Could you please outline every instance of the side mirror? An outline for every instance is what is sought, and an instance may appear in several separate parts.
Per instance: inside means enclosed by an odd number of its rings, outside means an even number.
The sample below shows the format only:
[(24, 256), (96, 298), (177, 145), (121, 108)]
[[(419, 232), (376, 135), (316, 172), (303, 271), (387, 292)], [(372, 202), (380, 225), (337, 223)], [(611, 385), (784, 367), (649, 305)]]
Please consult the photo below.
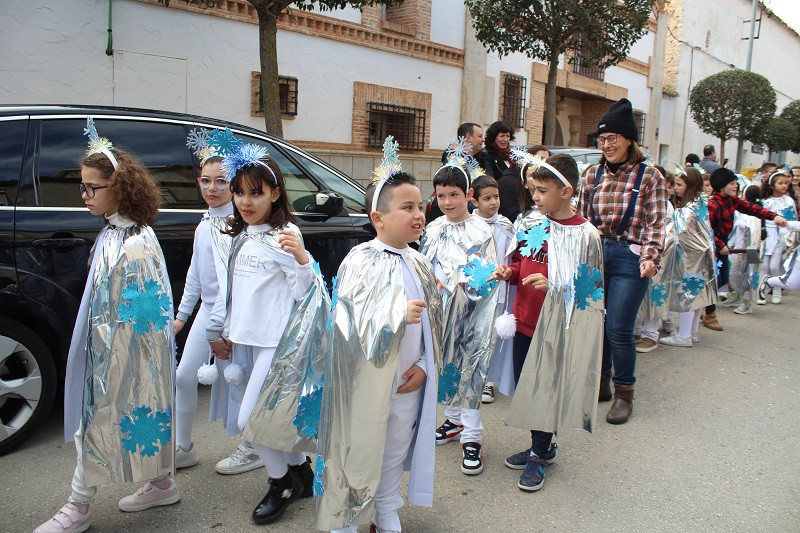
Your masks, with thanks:
[(333, 191), (320, 191), (315, 196), (315, 203), (314, 212), (320, 213), (330, 216), (334, 216), (339, 214), (343, 211), (344, 203), (343, 198)]

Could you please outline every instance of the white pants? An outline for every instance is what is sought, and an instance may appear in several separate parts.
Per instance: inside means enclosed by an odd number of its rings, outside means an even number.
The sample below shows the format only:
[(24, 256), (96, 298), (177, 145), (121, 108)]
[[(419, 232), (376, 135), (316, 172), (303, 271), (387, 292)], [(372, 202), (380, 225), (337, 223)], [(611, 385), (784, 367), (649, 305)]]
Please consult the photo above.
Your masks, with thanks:
[(658, 341), (658, 331), (661, 320), (659, 319), (649, 319), (644, 321), (641, 327), (641, 334), (642, 338), (646, 338), (650, 339), (654, 341)]
[[(391, 533), (402, 531), (398, 511), (405, 504), (400, 492), (404, 464), (409, 452), (416, 429), (420, 405), (424, 386), (416, 391), (404, 394), (396, 394), (391, 400), (380, 480), (374, 498), (374, 513), (372, 521), (382, 532)], [(344, 528), (335, 531), (332, 533), (357, 533), (357, 527), (351, 524)]]
[[(246, 425), (261, 393), (261, 389), (269, 372), (276, 347), (256, 347), (247, 346), (246, 349), (252, 350), (253, 362), (253, 369), (244, 393), (238, 419), (239, 430), (242, 431)], [(269, 477), (275, 479), (279, 479), (285, 476), (288, 470), (288, 465), (301, 465), (307, 460), (304, 452), (286, 452), (269, 448), (254, 442), (251, 445), (263, 461)]]
[(678, 334), (681, 338), (690, 339), (692, 335), (697, 333), (699, 326), (700, 317), (702, 309), (698, 309), (691, 311), (679, 313), (679, 327)]
[(762, 274), (766, 276), (780, 276), (782, 273), (782, 253), (775, 253), (770, 255), (765, 255), (762, 264)]
[(204, 364), (209, 362), (211, 355), (210, 347), (206, 337), (206, 329), (209, 313), (205, 306), (201, 306), (198, 312), (186, 341), (180, 362), (176, 372), (175, 422), (176, 434), (176, 444), (184, 450), (189, 450), (192, 445), (192, 434), (193, 422), (198, 403), (198, 388), (197, 371)]
[(455, 424), (463, 425), (464, 428), (460, 435), (460, 442), (463, 444), (469, 442), (481, 443), (482, 439), (482, 434), (483, 428), (481, 418), (481, 413), (479, 409), (462, 408), (454, 407), (446, 407), (445, 412), (445, 417)]
[(795, 290), (800, 289), (800, 258), (798, 258), (793, 267), (786, 275), (778, 277), (771, 277), (767, 280), (767, 284), (771, 287), (780, 289)]

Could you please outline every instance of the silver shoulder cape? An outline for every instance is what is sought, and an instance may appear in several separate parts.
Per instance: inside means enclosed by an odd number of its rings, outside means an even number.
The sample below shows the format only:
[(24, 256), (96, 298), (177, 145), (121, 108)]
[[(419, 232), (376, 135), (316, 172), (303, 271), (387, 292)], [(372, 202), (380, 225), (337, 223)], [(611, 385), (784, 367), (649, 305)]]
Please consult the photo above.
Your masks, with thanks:
[(674, 262), (670, 274), (672, 289), (670, 304), (670, 311), (683, 312), (702, 308), (717, 302), (717, 294), (715, 274), (716, 262), (714, 251), (713, 236), (710, 225), (706, 200), (703, 195), (695, 201), (675, 210), (673, 217), (676, 241)]
[(671, 274), (675, 267), (675, 259), (676, 255), (674, 218), (669, 215), (665, 222), (665, 240), (661, 256), (660, 267), (655, 276), (651, 277), (651, 282), (640, 307), (639, 314), (644, 320), (651, 319), (666, 319), (670, 310), (670, 301), (673, 296), (674, 288), (671, 282)]

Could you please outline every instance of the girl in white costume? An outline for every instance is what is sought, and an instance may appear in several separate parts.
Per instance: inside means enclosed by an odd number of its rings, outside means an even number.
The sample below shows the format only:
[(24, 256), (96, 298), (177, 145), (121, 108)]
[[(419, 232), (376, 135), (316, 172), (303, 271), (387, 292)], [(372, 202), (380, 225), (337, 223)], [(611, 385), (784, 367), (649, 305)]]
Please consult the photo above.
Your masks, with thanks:
[[(785, 170), (779, 170), (770, 175), (769, 179), (762, 181), (761, 188), (762, 203), (764, 208), (776, 213), (789, 221), (797, 220), (795, 202), (787, 193), (792, 179)], [(774, 221), (766, 220), (767, 237), (763, 249), (762, 275), (765, 277), (782, 275), (782, 255), (785, 249), (784, 237), (789, 233), (787, 229), (778, 228)], [(781, 301), (781, 287), (775, 287), (772, 291), (772, 303), (778, 305)], [(756, 303), (760, 305), (766, 304), (766, 299), (759, 298)]]

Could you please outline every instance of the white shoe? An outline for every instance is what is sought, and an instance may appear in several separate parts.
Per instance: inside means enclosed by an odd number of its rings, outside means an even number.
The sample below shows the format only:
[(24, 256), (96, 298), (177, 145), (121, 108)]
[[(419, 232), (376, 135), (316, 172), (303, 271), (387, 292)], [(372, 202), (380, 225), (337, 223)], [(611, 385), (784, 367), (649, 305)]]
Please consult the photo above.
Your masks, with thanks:
[(496, 385), (492, 382), (487, 382), (484, 386), (482, 390), (482, 397), (481, 401), (485, 404), (493, 403), (495, 400), (495, 396), (494, 389)]
[(253, 449), (241, 443), (235, 451), (226, 458), (221, 460), (216, 464), (215, 469), (218, 473), (225, 475), (233, 475), (242, 473), (259, 468), (264, 466), (263, 461)]
[(743, 303), (733, 311), (736, 314), (742, 315), (749, 314), (753, 313), (753, 310), (747, 305)]
[(766, 299), (760, 299), (760, 298), (756, 300), (756, 304), (759, 305), (766, 305)]
[(690, 339), (693, 344), (696, 344), (700, 342), (699, 334), (697, 333), (695, 333), (691, 335), (691, 339)]
[(780, 304), (781, 302), (781, 296), (782, 298), (781, 289), (779, 288), (773, 288), (771, 300), (773, 304)]
[(190, 467), (198, 464), (199, 460), (196, 452), (193, 448), (193, 443), (188, 450), (184, 450), (181, 446), (176, 447), (175, 460), (175, 468), (180, 469)]
[(722, 306), (728, 308), (732, 307), (736, 307), (741, 304), (742, 304), (742, 302), (741, 298), (728, 298), (722, 302)]
[(33, 533), (80, 533), (89, 529), (91, 516), (91, 505), (87, 510), (86, 514), (82, 514), (76, 504), (70, 501), (61, 508), (58, 513), (35, 529)]
[(170, 479), (170, 485), (165, 489), (160, 488), (153, 482), (149, 481), (132, 495), (125, 497), (120, 500), (118, 505), (120, 510), (127, 512), (136, 512), (148, 509), (152, 507), (170, 505), (176, 503), (180, 500), (180, 494), (177, 484), (174, 479)]
[(680, 337), (676, 332), (671, 335), (666, 337), (661, 337), (658, 341), (662, 344), (679, 347), (692, 347), (692, 343), (691, 339), (684, 338)]
[(721, 302), (726, 302), (726, 301), (731, 299), (731, 294), (726, 292), (719, 292), (718, 295), (718, 300)]

